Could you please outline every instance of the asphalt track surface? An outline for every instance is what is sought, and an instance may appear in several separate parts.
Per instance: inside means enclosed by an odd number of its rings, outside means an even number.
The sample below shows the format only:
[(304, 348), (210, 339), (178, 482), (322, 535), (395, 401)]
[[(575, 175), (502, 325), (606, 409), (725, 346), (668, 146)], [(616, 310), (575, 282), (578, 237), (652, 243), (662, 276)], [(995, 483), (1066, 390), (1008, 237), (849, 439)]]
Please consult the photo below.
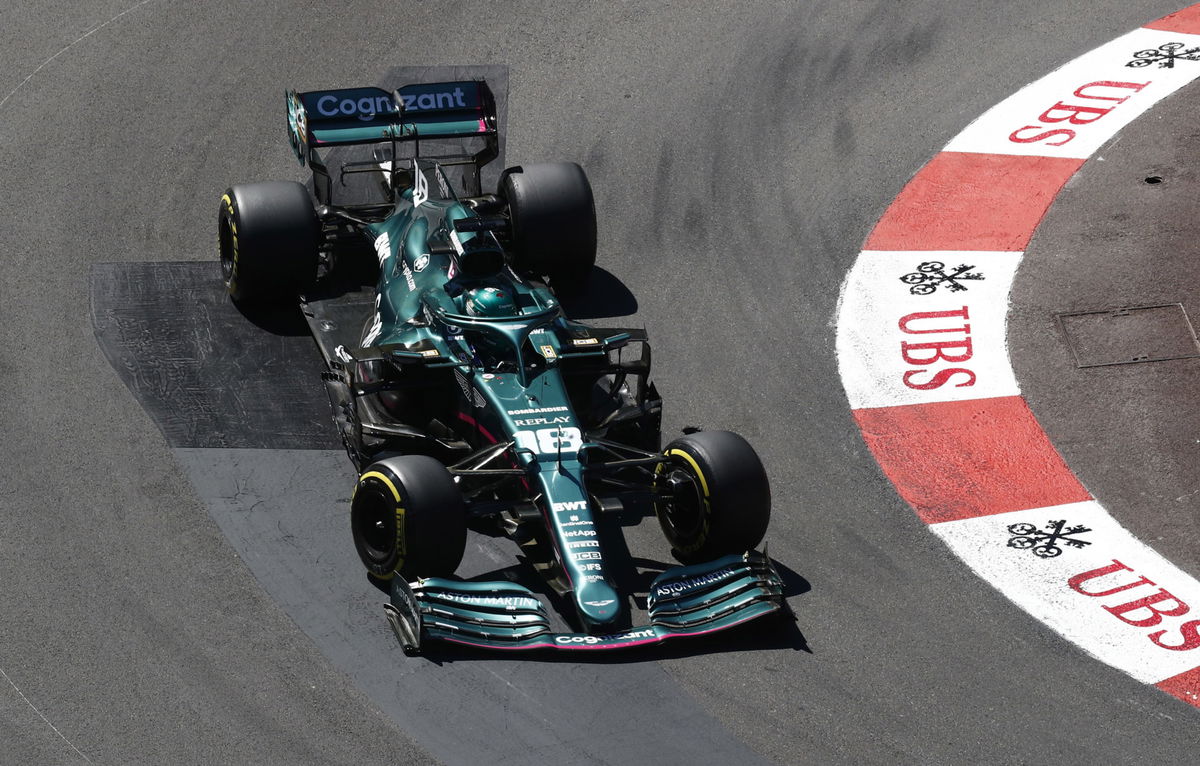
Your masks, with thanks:
[[(1200, 498), (1195, 477), (1200, 420), (1185, 398), (1195, 390), (1195, 377), (1200, 365), (1193, 333), (1200, 310), (1191, 259), (1194, 250), (1192, 214), (1198, 202), (1196, 171), (1191, 161), (1200, 149), (1200, 138), (1195, 131), (1177, 129), (1200, 93), (1196, 82), (1155, 108), (1147, 119), (1134, 122), (1101, 154), (1103, 161), (1087, 163), (1055, 201), (1028, 249), (1019, 287), (1013, 291), (1009, 328), (1015, 368), (1046, 431), (1085, 485), (1104, 501), (1121, 524), (1193, 576), (1200, 574)], [(1074, 314), (1077, 327), (1062, 324), (1058, 314)], [(1117, 364), (1141, 357), (1158, 361)], [(1135, 307), (1127, 316), (1107, 313)]]
[[(15, 763), (328, 763), (465, 762), (1094, 763), (1190, 762), (1197, 743), (1195, 710), (1094, 661), (1015, 608), (962, 567), (897, 497), (862, 444), (837, 378), (831, 323), (839, 285), (872, 224), (914, 171), (980, 112), (1061, 63), (1180, 5), (1176, 3), (1011, 3), (975, 10), (947, 2), (542, 7), (364, 3), (333, 12), (317, 4), (208, 5), (150, 2), (31, 3), (6, 11), (0, 34), (0, 179), (3, 329), (0, 516), (0, 761)], [(655, 342), (657, 381), (667, 400), (665, 432), (691, 423), (740, 431), (759, 447), (774, 483), (771, 554), (788, 569), (798, 633), (741, 636), (624, 660), (587, 663), (462, 658), (407, 660), (392, 645), (364, 582), (351, 576), (302, 593), (306, 569), (338, 566), (313, 559), (313, 545), (354, 557), (337, 511), (349, 483), (288, 496), (289, 476), (348, 474), (331, 450), (175, 450), (99, 350), (88, 305), (94, 264), (212, 261), (216, 197), (230, 182), (302, 177), (284, 141), (281, 90), (369, 84), (395, 65), (503, 64), (509, 66), (508, 162), (577, 159), (590, 172), (600, 215), (601, 264), (634, 298), (620, 322), (645, 324)], [(285, 522), (295, 507), (328, 521), (298, 538)], [(1074, 400), (1031, 404), (1042, 419), (1069, 422)], [(239, 495), (254, 494), (258, 520), (237, 517)], [(632, 542), (664, 556), (650, 524)], [(219, 487), (225, 476), (249, 474), (259, 483)]]

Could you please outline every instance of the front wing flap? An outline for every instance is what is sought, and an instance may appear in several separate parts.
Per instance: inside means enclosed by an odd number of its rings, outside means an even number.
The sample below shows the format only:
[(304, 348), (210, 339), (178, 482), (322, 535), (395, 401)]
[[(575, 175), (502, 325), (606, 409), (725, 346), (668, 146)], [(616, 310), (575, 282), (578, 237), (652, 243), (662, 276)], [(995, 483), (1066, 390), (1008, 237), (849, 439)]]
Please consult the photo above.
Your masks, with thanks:
[(427, 641), (440, 641), (476, 647), (507, 650), (611, 650), (659, 643), (672, 638), (702, 635), (728, 629), (769, 614), (788, 611), (781, 579), (766, 554), (750, 551), (745, 554), (727, 556), (710, 563), (672, 568), (657, 577), (651, 585), (648, 601), (649, 624), (610, 634), (553, 633), (544, 604), (529, 589), (511, 582), (462, 582), (432, 577), (410, 584), (397, 577), (391, 585), (391, 600), (383, 609), (406, 654), (418, 654)]

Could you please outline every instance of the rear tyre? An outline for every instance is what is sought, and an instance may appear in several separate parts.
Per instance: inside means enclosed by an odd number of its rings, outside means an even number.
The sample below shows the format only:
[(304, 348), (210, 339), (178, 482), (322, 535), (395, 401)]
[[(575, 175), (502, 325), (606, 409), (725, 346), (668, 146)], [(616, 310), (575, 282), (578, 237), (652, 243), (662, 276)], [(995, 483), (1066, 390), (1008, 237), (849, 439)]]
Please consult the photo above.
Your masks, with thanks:
[(504, 170), (498, 194), (507, 202), (511, 224), (512, 247), (516, 270), (548, 278), (551, 287), (560, 295), (578, 294), (585, 286), (596, 260), (596, 218), (592, 191), (584, 171), (576, 163), (548, 163), (518, 166)]
[(676, 558), (684, 564), (701, 563), (729, 554), (743, 553), (758, 546), (765, 534), (770, 518), (771, 496), (768, 478), (759, 457), (749, 443), (739, 435), (726, 431), (704, 431), (686, 435), (671, 442), (663, 452), (669, 460), (660, 465), (655, 477), (656, 490), (663, 494), (655, 504), (656, 515)]
[(267, 303), (286, 300), (311, 287), (317, 276), (320, 225), (308, 193), (303, 185), (293, 182), (264, 182), (230, 187), (221, 198), (218, 219), (218, 239), (223, 281), (230, 296), (238, 303)]
[(397, 571), (407, 582), (424, 577), (453, 575), (463, 557), (466, 541), (466, 510), (462, 494), (444, 466), (433, 458), (421, 455), (407, 455), (385, 459), (369, 465), (359, 478), (351, 504), (351, 522), (355, 546), (370, 575), (377, 580), (389, 580)]

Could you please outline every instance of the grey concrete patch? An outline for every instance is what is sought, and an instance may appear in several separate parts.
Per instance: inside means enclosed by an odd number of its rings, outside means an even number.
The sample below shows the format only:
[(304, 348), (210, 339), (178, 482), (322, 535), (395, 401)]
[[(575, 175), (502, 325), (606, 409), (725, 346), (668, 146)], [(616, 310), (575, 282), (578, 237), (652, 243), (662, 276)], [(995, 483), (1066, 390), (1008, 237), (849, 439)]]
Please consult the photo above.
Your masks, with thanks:
[[(182, 449), (176, 452), (210, 514), (260, 582), (324, 654), (434, 755), (450, 763), (528, 764), (579, 763), (749, 764), (762, 762), (701, 708), (655, 663), (611, 661), (586, 663), (473, 655), (443, 655), (433, 659), (405, 657), (382, 616), (383, 595), (366, 580), (350, 539), (348, 495), (356, 476), (341, 451)], [(472, 535), (461, 573), (469, 577), (517, 564), (509, 543)], [(447, 736), (446, 725), (457, 720), (453, 736)]]
[(111, 364), (174, 447), (226, 447), (329, 448), (339, 445), (331, 424), (328, 400), (319, 377), (323, 365), (297, 306), (268, 309), (247, 317), (230, 301), (220, 280), (220, 265), (216, 261), (195, 263), (103, 263), (94, 265), (91, 276), (91, 308), (96, 337)]

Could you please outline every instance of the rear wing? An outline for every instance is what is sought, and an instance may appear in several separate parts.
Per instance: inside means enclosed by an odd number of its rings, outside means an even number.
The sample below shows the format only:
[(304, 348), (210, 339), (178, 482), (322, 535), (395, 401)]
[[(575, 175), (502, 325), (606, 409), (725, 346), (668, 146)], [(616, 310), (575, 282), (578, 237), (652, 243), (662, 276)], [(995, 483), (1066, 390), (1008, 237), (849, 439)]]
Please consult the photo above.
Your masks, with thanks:
[(482, 79), (448, 82), (411, 84), (392, 91), (374, 87), (367, 87), (305, 92), (288, 91), (286, 95), (289, 141), (301, 165), (310, 165), (316, 175), (327, 175), (327, 170), (315, 150), (328, 147), (388, 142), (418, 142), (425, 139), (483, 138), (484, 149), (471, 156), (477, 169), (498, 156), (496, 105), (492, 91)]
[(484, 81), (459, 81), (408, 85), (391, 92), (371, 87), (305, 92), (287, 91), (289, 139), (301, 163), (305, 163), (312, 148), (369, 143), (393, 140), (408, 141), (424, 138), (445, 138), (485, 136), (496, 133), (496, 109), (494, 97)]

